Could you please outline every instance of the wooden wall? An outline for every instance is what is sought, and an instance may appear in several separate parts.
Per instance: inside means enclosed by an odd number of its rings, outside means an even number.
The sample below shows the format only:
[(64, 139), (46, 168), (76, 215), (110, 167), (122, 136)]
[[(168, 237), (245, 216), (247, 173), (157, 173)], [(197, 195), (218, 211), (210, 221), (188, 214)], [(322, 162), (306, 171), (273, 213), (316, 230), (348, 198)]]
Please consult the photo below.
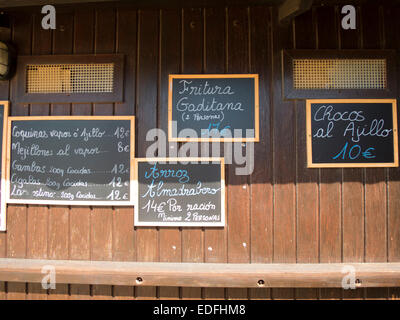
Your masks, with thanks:
[[(0, 100), (11, 100), (11, 115), (136, 115), (136, 155), (143, 158), (149, 142), (145, 141), (147, 130), (157, 127), (167, 129), (167, 79), (169, 73), (258, 73), (260, 77), (260, 142), (255, 145), (255, 170), (251, 176), (236, 176), (235, 165), (227, 165), (227, 227), (223, 229), (199, 228), (158, 228), (133, 226), (133, 208), (8, 205), (8, 232), (0, 234), (0, 257), (23, 258), (182, 262), (218, 262), (237, 263), (400, 262), (400, 169), (306, 169), (305, 101), (282, 101), (280, 49), (400, 49), (400, 7), (393, 8), (388, 0), (385, 7), (362, 5), (357, 11), (357, 30), (341, 30), (340, 25), (340, 7), (319, 6), (298, 17), (290, 25), (278, 25), (276, 8), (262, 7), (238, 7), (146, 9), (109, 7), (64, 9), (57, 12), (57, 30), (42, 30), (40, 9), (29, 11), (19, 11), (13, 14), (12, 40), (18, 47), (19, 55), (117, 53), (126, 54), (125, 84), (124, 88), (125, 102), (113, 104), (48, 104), (20, 105), (15, 103), (15, 79), (10, 82), (0, 81)], [(19, 299), (183, 298), (317, 299), (366, 298), (398, 298), (399, 288), (345, 290), (335, 289), (224, 289), (201, 288), (92, 286), (86, 285), (57, 285), (57, 290), (43, 291), (40, 284), (0, 283), (0, 298)]]

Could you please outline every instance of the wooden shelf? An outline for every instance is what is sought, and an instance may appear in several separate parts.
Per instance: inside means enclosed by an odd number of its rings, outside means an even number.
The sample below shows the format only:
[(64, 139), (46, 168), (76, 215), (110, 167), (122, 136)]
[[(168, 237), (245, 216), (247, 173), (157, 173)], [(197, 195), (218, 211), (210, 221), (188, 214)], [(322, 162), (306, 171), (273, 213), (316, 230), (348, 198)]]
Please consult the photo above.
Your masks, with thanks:
[(254, 288), (260, 287), (287, 288), (342, 288), (342, 278), (350, 272), (344, 268), (354, 267), (357, 287), (395, 287), (400, 286), (400, 263), (362, 263), (330, 264), (226, 264), (204, 263), (166, 263), (95, 261), (79, 261), (49, 260), (17, 259), (1, 258), (0, 263), (0, 281), (40, 283), (47, 272), (42, 273), (42, 268), (46, 266), (54, 266), (56, 273), (56, 283), (143, 286), (171, 286), (194, 287), (231, 287)]

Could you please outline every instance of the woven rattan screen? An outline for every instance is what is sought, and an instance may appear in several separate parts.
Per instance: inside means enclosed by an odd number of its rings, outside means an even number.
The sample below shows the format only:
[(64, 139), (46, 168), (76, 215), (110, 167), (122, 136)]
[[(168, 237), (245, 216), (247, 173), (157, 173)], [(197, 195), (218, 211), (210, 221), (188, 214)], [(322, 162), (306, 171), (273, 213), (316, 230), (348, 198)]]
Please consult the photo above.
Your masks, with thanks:
[(98, 54), (94, 55), (63, 55), (23, 56), (19, 57), (17, 66), (18, 80), (18, 93), (17, 100), (23, 102), (41, 102), (45, 103), (60, 102), (118, 102), (123, 101), (123, 81), (124, 59), (123, 55), (119, 54)]
[(114, 64), (110, 63), (108, 64), (56, 64), (34, 65), (27, 65), (26, 73), (26, 89), (28, 93), (90, 93), (113, 92), (113, 80)]
[(387, 89), (387, 65), (385, 59), (293, 59), (293, 77), (295, 89)]
[(283, 98), (288, 99), (335, 98), (391, 98), (395, 97), (397, 92), (396, 57), (396, 52), (393, 50), (298, 50), (282, 50), (282, 70)]

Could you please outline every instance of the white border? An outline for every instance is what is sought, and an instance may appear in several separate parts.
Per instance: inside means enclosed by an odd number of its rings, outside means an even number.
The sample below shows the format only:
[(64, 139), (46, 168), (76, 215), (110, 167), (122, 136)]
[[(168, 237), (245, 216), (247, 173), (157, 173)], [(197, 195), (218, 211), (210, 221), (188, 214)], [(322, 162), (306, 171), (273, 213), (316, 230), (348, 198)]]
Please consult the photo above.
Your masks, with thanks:
[[(134, 171), (135, 173), (135, 178), (134, 182), (137, 202), (134, 207), (134, 226), (148, 226), (171, 227), (225, 227), (226, 222), (225, 219), (225, 202), (226, 204), (225, 196), (226, 198), (225, 189), (225, 169), (224, 158), (195, 158), (183, 157), (181, 158), (139, 158), (135, 159)], [(138, 208), (139, 198), (138, 171), (138, 162), (172, 162), (170, 161), (183, 162), (219, 162), (221, 170), (221, 221), (217, 222), (140, 222), (138, 219), (139, 215)]]
[[(39, 116), (35, 117), (9, 117), (8, 120), (9, 125), (8, 140), (9, 145), (7, 149), (7, 160), (6, 203), (23, 204), (60, 205), (77, 206), (133, 206), (136, 198), (134, 184), (134, 169), (135, 137), (135, 116), (44, 116)], [(130, 201), (99, 201), (95, 200), (91, 201), (51, 200), (17, 199), (10, 199), (10, 184), (11, 162), (11, 130), (13, 121), (22, 121), (41, 120), (53, 121), (62, 120), (112, 120), (110, 121), (119, 120), (129, 120), (131, 133), (130, 138)]]

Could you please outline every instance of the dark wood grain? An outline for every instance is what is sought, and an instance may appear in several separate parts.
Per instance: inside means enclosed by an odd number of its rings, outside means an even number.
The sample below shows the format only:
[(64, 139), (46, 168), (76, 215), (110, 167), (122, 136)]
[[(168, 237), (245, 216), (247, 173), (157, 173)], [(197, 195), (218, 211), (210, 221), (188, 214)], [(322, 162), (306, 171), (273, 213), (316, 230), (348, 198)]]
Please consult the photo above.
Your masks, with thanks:
[[(320, 169), (319, 198), (320, 207), (319, 211), (319, 226), (320, 230), (319, 243), (319, 247), (320, 262), (325, 263), (334, 263), (341, 262), (342, 257), (341, 228), (342, 204), (341, 206), (342, 172), (341, 168)], [(317, 9), (317, 32), (318, 36), (317, 41), (318, 49), (337, 49), (339, 46), (339, 35), (338, 28), (340, 17), (338, 13), (339, 7), (321, 7)], [(320, 289), (320, 299), (340, 299), (342, 296), (342, 290), (338, 289)]]
[[(138, 41), (137, 80), (136, 115), (139, 120), (137, 126), (138, 157), (145, 157), (147, 148), (151, 144), (146, 139), (147, 132), (157, 126), (158, 74), (159, 29), (159, 12), (156, 10), (140, 10), (138, 13)], [(157, 228), (145, 227), (136, 227), (136, 257), (137, 261), (159, 261), (159, 236)], [(157, 295), (157, 287), (140, 287), (136, 289), (136, 298), (141, 299), (154, 299)]]

